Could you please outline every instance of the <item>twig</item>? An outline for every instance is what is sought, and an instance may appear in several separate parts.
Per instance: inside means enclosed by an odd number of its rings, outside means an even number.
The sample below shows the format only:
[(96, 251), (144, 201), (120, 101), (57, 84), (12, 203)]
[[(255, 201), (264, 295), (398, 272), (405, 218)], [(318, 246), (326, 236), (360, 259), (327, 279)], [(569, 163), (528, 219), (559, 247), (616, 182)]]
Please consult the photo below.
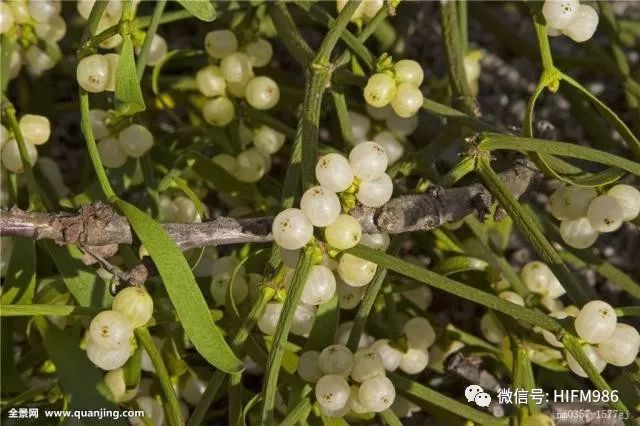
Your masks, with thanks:
[[(482, 215), (488, 211), (494, 201), (488, 191), (481, 183), (447, 189), (433, 186), (426, 194), (399, 196), (378, 209), (359, 206), (350, 213), (359, 220), (365, 233), (386, 232), (396, 234), (412, 231), (424, 231), (436, 228), (448, 222), (456, 221), (476, 211)], [(84, 247), (117, 244), (131, 244), (133, 240), (129, 224), (125, 217), (118, 214), (106, 204), (98, 202), (81, 209), (77, 214), (28, 212), (14, 207), (9, 210), (0, 210), (0, 236), (19, 236), (37, 239), (50, 239), (60, 244), (76, 244)], [(260, 243), (272, 241), (271, 228), (272, 217), (264, 217), (241, 219), (220, 217), (208, 222), (183, 224), (179, 223), (164, 224), (164, 229), (181, 249), (242, 243)], [(530, 162), (524, 161), (500, 174), (500, 178), (515, 197), (520, 197), (527, 189), (538, 172)]]

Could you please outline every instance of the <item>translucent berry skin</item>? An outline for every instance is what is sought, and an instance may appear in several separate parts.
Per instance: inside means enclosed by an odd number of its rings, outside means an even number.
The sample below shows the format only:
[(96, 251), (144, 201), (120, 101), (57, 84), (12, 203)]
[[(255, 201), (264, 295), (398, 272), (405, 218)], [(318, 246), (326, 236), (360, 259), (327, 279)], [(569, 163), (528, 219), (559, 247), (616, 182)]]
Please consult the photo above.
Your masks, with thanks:
[(351, 378), (356, 381), (361, 383), (371, 378), (378, 376), (385, 376), (385, 370), (384, 365), (380, 356), (376, 350), (371, 348), (358, 350), (354, 355), (354, 364), (351, 373)]
[[(582, 349), (585, 354), (599, 373), (603, 371), (606, 366), (606, 361), (601, 358), (598, 354), (594, 347), (590, 345), (583, 345)], [(579, 364), (575, 358), (568, 352), (566, 352), (566, 356), (567, 364), (570, 370), (577, 375), (581, 377), (588, 377), (587, 373), (583, 369)]]
[(401, 117), (406, 118), (413, 116), (419, 111), (423, 104), (424, 98), (422, 93), (418, 87), (410, 83), (401, 83), (397, 88), (397, 92), (391, 101), (391, 105), (395, 113)]
[(361, 114), (354, 111), (349, 111), (349, 119), (351, 126), (351, 130), (354, 141), (357, 143), (367, 140), (369, 132), (371, 128), (371, 120), (366, 116)]
[(236, 158), (230, 155), (226, 154), (218, 154), (213, 157), (212, 160), (214, 162), (225, 170), (229, 174), (233, 175), (237, 167), (237, 162)]
[(213, 65), (209, 65), (199, 70), (196, 75), (196, 87), (204, 96), (209, 97), (223, 96), (226, 91), (227, 83), (219, 67)]
[(596, 241), (599, 235), (599, 232), (595, 230), (588, 219), (584, 217), (573, 220), (563, 220), (560, 225), (560, 234), (564, 242), (570, 246), (579, 249), (584, 249), (593, 245)]
[(189, 375), (189, 376), (180, 392), (180, 396), (189, 404), (194, 406), (198, 404), (202, 398), (202, 396), (208, 384), (203, 380), (194, 375)]
[(341, 279), (347, 284), (354, 287), (362, 287), (370, 283), (374, 276), (377, 268), (376, 264), (365, 260), (347, 253), (346, 253), (341, 256), (338, 267), (338, 273)]
[(137, 287), (127, 287), (119, 292), (115, 297), (112, 304), (112, 309), (123, 314), (130, 322), (133, 328), (137, 328), (143, 326), (151, 319), (153, 312), (153, 301), (150, 295), (143, 288)]
[(543, 5), (542, 12), (545, 18), (547, 26), (556, 30), (561, 30), (568, 26), (569, 24), (575, 17), (579, 7), (579, 0), (546, 0)]
[(485, 313), (481, 318), (480, 323), (480, 328), (481, 332), (485, 339), (492, 343), (497, 344), (501, 343), (504, 336), (502, 332), (492, 317), (489, 313)]
[(307, 216), (313, 225), (317, 227), (325, 227), (336, 221), (342, 210), (339, 198), (336, 194), (321, 186), (315, 186), (306, 191), (303, 195), (300, 202), (300, 208)]
[(386, 370), (392, 372), (396, 370), (399, 366), (402, 358), (403, 353), (401, 351), (390, 345), (390, 341), (387, 339), (380, 339), (374, 343), (371, 347), (372, 349), (376, 350), (380, 357)]
[(168, 50), (167, 42), (161, 35), (155, 34), (152, 40), (147, 61), (147, 66), (154, 66), (167, 54)]
[(122, 150), (129, 156), (135, 158), (140, 158), (150, 150), (153, 145), (153, 136), (147, 128), (139, 124), (132, 124), (120, 132), (118, 136), (118, 141)]
[(546, 296), (557, 298), (565, 293), (564, 289), (549, 267), (545, 263), (538, 261), (533, 261), (526, 264), (521, 271), (521, 277), (524, 283), (530, 291)]
[(349, 155), (349, 162), (354, 175), (363, 181), (372, 181), (382, 177), (388, 165), (388, 158), (383, 147), (375, 142), (364, 142), (355, 146), (351, 151)]
[(315, 172), (316, 178), (322, 187), (334, 192), (342, 192), (351, 186), (354, 179), (354, 175), (348, 160), (342, 155), (334, 153), (330, 153), (320, 158), (316, 165)]
[(399, 60), (394, 66), (394, 72), (395, 80), (399, 83), (410, 83), (416, 86), (420, 86), (422, 84), (424, 77), (424, 73), (422, 68), (418, 62), (411, 60)]
[(365, 104), (365, 108), (368, 114), (372, 119), (381, 121), (386, 119), (393, 115), (393, 111), (390, 105), (378, 108), (373, 106), (369, 104)]
[(358, 396), (358, 400), (362, 406), (372, 412), (381, 412), (389, 408), (394, 402), (396, 395), (395, 389), (391, 380), (386, 377), (378, 376), (367, 380), (360, 385)]
[(594, 34), (597, 28), (599, 20), (598, 14), (593, 7), (585, 4), (580, 4), (575, 15), (568, 25), (562, 29), (563, 34), (564, 34), (576, 42), (583, 42), (589, 40)]
[(94, 344), (108, 350), (113, 350), (125, 347), (129, 348), (129, 342), (133, 335), (133, 328), (131, 323), (127, 317), (120, 312), (112, 310), (107, 310), (101, 312), (94, 317), (89, 326), (88, 335), (89, 340)]
[(349, 385), (343, 376), (333, 375), (325, 375), (318, 380), (315, 386), (315, 394), (317, 402), (324, 408), (331, 410), (339, 410), (345, 407), (345, 406), (349, 400), (351, 390)]
[(112, 138), (105, 138), (98, 142), (97, 146), (103, 165), (109, 168), (120, 168), (125, 164), (128, 158), (126, 152), (124, 152), (116, 139)]
[(109, 75), (105, 89), (107, 91), (115, 91), (116, 85), (116, 72), (119, 59), (119, 55), (114, 53), (110, 53), (110, 54), (103, 55), (107, 61), (109, 65)]
[[(217, 305), (226, 305), (227, 296), (229, 291), (228, 289), (231, 282), (233, 271), (228, 272), (224, 272), (213, 275), (211, 280), (210, 289), (213, 298)], [(232, 290), (233, 300), (234, 304), (239, 305), (247, 298), (249, 289), (245, 278), (240, 274), (236, 274), (234, 281), (233, 279)]]
[[(3, 148), (1, 153), (2, 165), (11, 172), (16, 173), (23, 173), (23, 166), (17, 141), (14, 139), (10, 139)], [(32, 167), (35, 164), (38, 158), (38, 152), (35, 146), (25, 141), (25, 145), (27, 152), (27, 156)]]
[(385, 173), (380, 177), (371, 181), (363, 181), (360, 185), (356, 197), (359, 202), (364, 205), (370, 207), (380, 207), (390, 200), (393, 192), (393, 183), (390, 177)]
[(308, 336), (313, 326), (315, 319), (316, 313), (316, 309), (314, 306), (310, 306), (303, 303), (300, 303), (296, 308), (294, 315), (293, 321), (291, 327), (291, 333), (296, 335), (303, 336)]
[(338, 301), (340, 309), (349, 310), (353, 309), (358, 306), (364, 294), (365, 287), (353, 287), (345, 283), (342, 279), (338, 277), (336, 281), (336, 292), (338, 296)]
[(386, 120), (386, 124), (389, 130), (395, 135), (401, 138), (405, 137), (413, 133), (417, 128), (419, 124), (418, 117), (415, 115), (407, 118), (401, 117), (392, 111), (392, 113)]
[(640, 335), (635, 327), (625, 324), (617, 323), (613, 333), (605, 341), (600, 343), (597, 347), (597, 353), (606, 362), (619, 367), (623, 367), (631, 364), (637, 356), (640, 348)]
[(247, 82), (253, 75), (250, 57), (242, 52), (235, 52), (223, 58), (220, 64), (220, 69), (226, 81), (230, 83), (240, 83)]
[(77, 66), (76, 73), (78, 83), (85, 91), (93, 93), (99, 93), (105, 90), (109, 81), (110, 75), (110, 66), (108, 61), (103, 55), (95, 54), (81, 59)]
[(13, 13), (10, 7), (7, 3), (3, 2), (0, 5), (0, 34), (3, 34), (9, 31), (13, 27), (14, 23), (14, 18)]
[(364, 5), (364, 12), (363, 12), (365, 17), (371, 19), (381, 10), (384, 5), (384, 0), (367, 0), (362, 2)]
[(498, 296), (503, 299), (520, 306), (525, 306), (525, 303), (523, 297), (518, 294), (512, 291), (502, 291)]
[(396, 83), (392, 77), (383, 73), (377, 73), (370, 77), (364, 90), (364, 98), (369, 105), (379, 108), (388, 105), (394, 97), (396, 93)]
[(306, 351), (300, 355), (297, 366), (297, 372), (300, 377), (307, 382), (311, 383), (315, 383), (321, 378), (323, 374), (318, 365), (319, 353), (318, 351)]
[(222, 96), (217, 98), (216, 98), (209, 101), (204, 105), (202, 110), (205, 121), (213, 126), (222, 127), (227, 126), (235, 117), (235, 108), (232, 102), (226, 97)]
[(435, 343), (436, 334), (430, 322), (426, 318), (418, 317), (414, 317), (405, 324), (403, 328), (403, 332), (406, 336), (408, 345), (413, 348), (426, 349)]
[(388, 163), (390, 165), (398, 161), (404, 154), (404, 145), (396, 139), (396, 137), (389, 131), (384, 131), (379, 133), (373, 137), (373, 141), (377, 143), (383, 147), (388, 158)]
[(263, 125), (254, 130), (252, 136), (252, 140), (256, 149), (267, 155), (272, 155), (278, 152), (284, 144), (286, 139), (285, 135), (265, 125)]
[(94, 136), (96, 140), (100, 140), (106, 137), (110, 134), (109, 130), (106, 124), (106, 120), (108, 116), (107, 111), (99, 109), (92, 109), (89, 113), (90, 121)]
[(123, 366), (131, 355), (130, 348), (125, 347), (114, 349), (107, 349), (96, 344), (90, 341), (87, 346), (87, 356), (92, 363), (104, 370), (114, 370)]
[(564, 204), (564, 215), (563, 219), (577, 219), (586, 216), (589, 205), (597, 196), (597, 192), (592, 188), (587, 188), (571, 186), (570, 187), (566, 187), (562, 193), (562, 200), (557, 202)]
[(105, 384), (110, 390), (112, 395), (115, 402), (126, 402), (134, 398), (136, 394), (137, 388), (127, 391), (126, 384), (124, 376), (124, 372), (121, 368), (117, 368), (117, 369), (109, 371), (105, 374), (104, 379)]
[(273, 335), (276, 330), (278, 321), (283, 307), (282, 303), (274, 302), (269, 302), (266, 306), (261, 316), (257, 322), (257, 326), (264, 334), (269, 335)]
[(174, 220), (179, 223), (193, 223), (198, 216), (197, 210), (195, 205), (193, 201), (187, 197), (183, 196), (177, 196), (173, 201), (176, 207), (176, 214)]
[(41, 145), (47, 142), (51, 134), (51, 128), (50, 123), (47, 117), (38, 115), (26, 114), (20, 118), (19, 126), (25, 140), (26, 141), (34, 145)]
[(591, 301), (584, 305), (576, 317), (574, 327), (578, 335), (584, 340), (589, 343), (597, 344), (605, 341), (612, 335), (616, 327), (617, 321), (617, 317), (612, 306), (605, 302), (600, 300)]
[(427, 367), (429, 359), (429, 354), (427, 350), (423, 349), (413, 348), (409, 348), (407, 352), (403, 353), (400, 361), (399, 368), (404, 372), (408, 374), (417, 374), (423, 371)]
[(327, 242), (330, 246), (339, 250), (345, 250), (353, 247), (358, 244), (362, 235), (362, 229), (358, 220), (349, 215), (341, 214), (330, 224), (325, 229), (324, 235)]
[(206, 51), (211, 57), (221, 59), (235, 52), (238, 47), (238, 42), (236, 37), (232, 31), (228, 30), (216, 30), (218, 31), (213, 31), (206, 34), (204, 43)]
[(294, 208), (289, 208), (279, 213), (274, 219), (272, 227), (272, 233), (277, 244), (282, 247), (289, 250), (295, 250), (304, 247), (311, 239), (313, 235), (313, 226), (302, 210)]
[(361, 239), (360, 244), (373, 249), (382, 251), (386, 251), (390, 244), (390, 236), (386, 233), (381, 233), (377, 234), (363, 234)]
[(624, 184), (618, 184), (610, 189), (607, 194), (615, 198), (622, 209), (623, 215), (623, 219), (626, 221), (633, 221), (640, 213), (640, 191), (632, 186)]
[(310, 305), (319, 305), (326, 302), (332, 298), (335, 293), (336, 287), (336, 281), (333, 272), (325, 266), (321, 265), (316, 265), (311, 268), (306, 281), (300, 300), (304, 303)]
[(354, 361), (352, 352), (344, 345), (337, 344), (326, 347), (321, 351), (318, 360), (318, 365), (321, 371), (325, 374), (339, 375), (346, 378), (350, 375), (353, 368), (353, 363)]
[(248, 43), (245, 47), (245, 53), (249, 56), (252, 66), (257, 67), (262, 67), (268, 65), (272, 58), (273, 54), (273, 49), (271, 43), (266, 40), (262, 38), (258, 38), (258, 39), (252, 42)]
[(261, 179), (267, 172), (269, 164), (267, 164), (265, 156), (253, 147), (239, 154), (236, 159), (236, 167), (233, 174), (239, 180), (243, 182), (255, 182)]
[(587, 212), (587, 217), (593, 228), (598, 231), (603, 233), (616, 231), (621, 226), (624, 221), (623, 209), (618, 202), (616, 198), (610, 195), (601, 195), (593, 200), (589, 205)]
[(245, 97), (250, 106), (259, 110), (267, 110), (272, 108), (279, 102), (280, 96), (279, 86), (275, 81), (268, 77), (260, 76), (249, 81), (245, 89)]

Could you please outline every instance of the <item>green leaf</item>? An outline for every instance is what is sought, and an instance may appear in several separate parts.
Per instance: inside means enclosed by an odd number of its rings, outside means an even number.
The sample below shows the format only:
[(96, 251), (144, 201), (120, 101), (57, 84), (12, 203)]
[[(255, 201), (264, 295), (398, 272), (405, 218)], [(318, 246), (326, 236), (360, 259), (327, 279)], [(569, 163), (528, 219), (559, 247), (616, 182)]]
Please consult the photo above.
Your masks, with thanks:
[(436, 273), (446, 276), (461, 272), (472, 271), (485, 271), (489, 264), (483, 260), (467, 256), (453, 256), (447, 258), (436, 264), (433, 270)]
[(133, 229), (147, 249), (161, 276), (168, 294), (176, 310), (177, 314), (188, 337), (198, 352), (212, 365), (226, 372), (232, 373), (241, 371), (243, 367), (241, 362), (235, 355), (225, 340), (220, 330), (214, 323), (205, 300), (197, 284), (189, 266), (182, 253), (173, 240), (167, 235), (162, 226), (136, 207), (118, 198), (116, 204), (127, 217)]
[(498, 418), (473, 408), (467, 404), (460, 402), (404, 377), (396, 373), (388, 373), (387, 375), (392, 381), (398, 392), (408, 397), (413, 401), (417, 403), (424, 402), (423, 407), (426, 408), (431, 405), (442, 408), (459, 416), (482, 425), (493, 426), (506, 426), (510, 423), (508, 418)]
[(599, 150), (570, 143), (564, 142), (533, 138), (529, 138), (493, 133), (486, 133), (484, 139), (479, 143), (479, 148), (489, 150), (501, 150), (501, 149), (540, 153), (582, 159), (605, 165), (622, 169), (634, 174), (640, 177), (640, 163), (635, 162), (622, 157)]
[(3, 304), (1, 306), (0, 316), (5, 317), (46, 315), (57, 316), (84, 315), (94, 315), (100, 312), (100, 310), (92, 308), (81, 307), (69, 305), (43, 304), (30, 304), (26, 305), (18, 304)]
[(215, 20), (217, 15), (214, 7), (212, 3), (208, 0), (177, 0), (181, 5), (194, 16), (202, 21), (211, 22)]
[(110, 307), (113, 298), (110, 294), (109, 289), (105, 282), (97, 276), (95, 270), (84, 264), (81, 259), (82, 254), (78, 248), (74, 246), (59, 246), (51, 241), (42, 241), (42, 242), (55, 264), (67, 287), (76, 300), (81, 306), (88, 307), (99, 307), (106, 308)]
[(537, 154), (536, 165), (548, 176), (553, 177), (571, 185), (586, 187), (596, 187), (610, 184), (616, 182), (627, 173), (623, 170), (615, 167), (611, 167), (597, 173), (589, 173), (563, 160), (552, 155), (544, 154)]
[(115, 96), (117, 109), (122, 114), (128, 116), (145, 110), (145, 105), (137, 75), (133, 43), (131, 37), (125, 35), (117, 65), (116, 74), (116, 83)]
[(294, 426), (301, 423), (306, 424), (305, 420), (306, 420), (311, 410), (312, 406), (309, 398), (305, 397), (300, 400), (293, 409), (290, 410), (285, 418), (280, 422), (280, 426)]
[[(37, 328), (42, 337), (44, 345), (51, 360), (55, 365), (60, 384), (68, 398), (70, 405), (69, 409), (76, 410), (115, 410), (116, 406), (105, 398), (98, 390), (96, 385), (102, 382), (102, 375), (97, 368), (92, 365), (86, 354), (79, 346), (80, 342), (54, 326), (43, 317), (35, 317), (34, 320)], [(104, 420), (86, 418), (82, 420), (86, 424), (103, 424)], [(127, 425), (126, 419), (111, 419), (110, 424)]]
[(36, 279), (35, 270), (36, 262), (35, 243), (32, 238), (16, 237), (14, 240), (14, 245), (11, 254), (9, 266), (5, 276), (5, 281), (2, 287), (2, 295), (0, 299), (0, 303), (5, 304), (27, 304), (32, 303), (35, 293)]
[(542, 313), (516, 305), (494, 295), (435, 273), (385, 253), (359, 245), (347, 251), (352, 254), (375, 263), (383, 267), (433, 287), (486, 307), (506, 314), (514, 318), (536, 325), (553, 332), (558, 332), (562, 330), (560, 324), (552, 318)]

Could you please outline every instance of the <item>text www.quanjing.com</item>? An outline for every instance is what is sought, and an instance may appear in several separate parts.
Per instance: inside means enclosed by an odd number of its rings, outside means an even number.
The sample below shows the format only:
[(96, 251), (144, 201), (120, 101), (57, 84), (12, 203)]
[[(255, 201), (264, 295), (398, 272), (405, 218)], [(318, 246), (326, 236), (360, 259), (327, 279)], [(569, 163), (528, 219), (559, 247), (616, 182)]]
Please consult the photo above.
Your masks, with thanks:
[(124, 410), (124, 411), (100, 409), (101, 410), (44, 410), (45, 417), (52, 418), (60, 418), (58, 419), (67, 418), (84, 419), (91, 418), (100, 420), (103, 419), (115, 419), (135, 417), (144, 417), (144, 411), (140, 410)]

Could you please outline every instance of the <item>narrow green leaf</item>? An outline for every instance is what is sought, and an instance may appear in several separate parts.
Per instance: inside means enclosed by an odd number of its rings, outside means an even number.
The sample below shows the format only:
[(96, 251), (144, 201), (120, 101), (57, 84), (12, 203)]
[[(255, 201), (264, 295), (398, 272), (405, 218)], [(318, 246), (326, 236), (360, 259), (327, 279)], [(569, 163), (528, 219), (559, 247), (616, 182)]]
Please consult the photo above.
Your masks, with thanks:
[(27, 316), (38, 316), (36, 315), (49, 316), (92, 315), (99, 313), (100, 309), (82, 307), (67, 305), (37, 304), (30, 304), (26, 305), (18, 304), (3, 304), (0, 307), (0, 316), (4, 317)]
[(548, 176), (553, 177), (571, 185), (586, 187), (594, 187), (608, 185), (618, 180), (627, 173), (623, 170), (615, 167), (611, 167), (597, 173), (589, 173), (561, 159), (549, 154), (537, 154), (536, 165)]
[(409, 397), (413, 401), (417, 403), (423, 402), (427, 404), (422, 406), (428, 409), (428, 405), (432, 405), (442, 408), (463, 418), (471, 420), (479, 424), (489, 426), (506, 426), (510, 423), (508, 418), (497, 418), (487, 413), (482, 412), (473, 408), (469, 405), (458, 401), (404, 377), (396, 373), (388, 373), (388, 377), (392, 380), (398, 392)]
[(380, 417), (384, 424), (391, 426), (402, 426), (402, 423), (395, 413), (390, 409), (388, 409), (379, 413), (379, 417)]
[(99, 307), (106, 308), (110, 307), (113, 298), (109, 292), (108, 285), (96, 274), (95, 270), (84, 264), (81, 259), (82, 254), (78, 248), (74, 246), (59, 246), (51, 241), (42, 241), (42, 243), (53, 260), (67, 287), (75, 299), (81, 306), (88, 307)]
[(179, 50), (174, 50), (165, 55), (153, 68), (152, 72), (151, 83), (152, 90), (155, 95), (158, 95), (160, 93), (159, 82), (160, 75), (166, 65), (173, 60), (177, 60), (185, 58), (195, 57), (199, 56), (203, 56), (205, 52), (201, 50), (185, 49), (177, 49)]
[(310, 399), (306, 397), (300, 400), (295, 406), (294, 408), (290, 410), (287, 416), (280, 422), (280, 426), (294, 426), (298, 424), (303, 423), (304, 424), (311, 410), (312, 406)]
[[(116, 406), (99, 393), (97, 386), (102, 380), (102, 375), (97, 368), (92, 365), (84, 351), (79, 348), (79, 341), (69, 336), (42, 317), (34, 317), (35, 324), (42, 337), (45, 348), (51, 360), (55, 364), (60, 383), (70, 402), (69, 409), (76, 410), (115, 410)], [(104, 424), (103, 420), (87, 418), (82, 420), (86, 424)], [(125, 419), (112, 419), (109, 423), (121, 425), (128, 424)]]
[(5, 276), (5, 281), (1, 289), (2, 295), (0, 298), (0, 303), (5, 304), (27, 304), (32, 303), (35, 293), (36, 279), (35, 270), (36, 262), (35, 243), (33, 239), (22, 237), (15, 237), (8, 269)]
[(457, 273), (469, 271), (485, 271), (489, 264), (483, 260), (477, 258), (466, 256), (453, 256), (447, 258), (435, 265), (433, 269), (434, 272), (445, 276), (451, 275)]
[(241, 371), (243, 367), (241, 362), (235, 355), (225, 340), (219, 328), (214, 324), (205, 300), (196, 282), (189, 266), (181, 251), (160, 225), (147, 215), (136, 207), (118, 198), (117, 205), (127, 217), (133, 229), (149, 252), (163, 280), (166, 289), (187, 335), (198, 352), (212, 365), (224, 371), (231, 373)]
[(202, 21), (211, 22), (215, 20), (217, 15), (214, 7), (210, 0), (177, 0), (181, 5), (194, 16)]
[(135, 330), (135, 334), (141, 344), (147, 353), (155, 369), (156, 375), (160, 383), (161, 387), (166, 399), (168, 410), (167, 416), (169, 425), (174, 426), (182, 425), (184, 423), (182, 417), (177, 396), (173, 388), (173, 384), (161, 355), (154, 343), (150, 333), (146, 327), (140, 327)]
[(640, 163), (596, 149), (565, 142), (545, 140), (546, 139), (529, 138), (493, 133), (486, 133), (485, 138), (480, 142), (479, 147), (490, 151), (503, 149), (519, 151), (532, 152), (582, 159), (605, 165), (622, 169), (634, 174), (640, 177)]
[(123, 42), (116, 70), (116, 81), (115, 98), (118, 111), (124, 115), (132, 115), (146, 109), (137, 75), (133, 43), (131, 37), (126, 35)]
[(558, 332), (563, 329), (556, 320), (542, 313), (516, 305), (494, 295), (435, 273), (390, 255), (359, 245), (347, 251), (352, 254), (375, 263), (383, 267), (413, 279), (483, 306), (506, 314), (514, 318), (536, 325), (553, 332)]

